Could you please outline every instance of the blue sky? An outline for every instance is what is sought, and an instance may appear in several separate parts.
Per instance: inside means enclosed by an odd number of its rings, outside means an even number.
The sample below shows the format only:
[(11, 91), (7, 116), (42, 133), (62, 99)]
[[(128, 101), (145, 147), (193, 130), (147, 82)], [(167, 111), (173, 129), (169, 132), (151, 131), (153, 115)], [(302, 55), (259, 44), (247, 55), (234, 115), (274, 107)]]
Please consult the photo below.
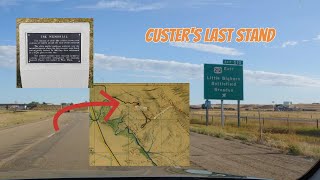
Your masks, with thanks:
[[(305, 103), (320, 102), (320, 88), (319, 55), (320, 44), (319, 1), (289, 0), (285, 1), (259, 1), (205, 0), (173, 1), (165, 0), (161, 1), (105, 0), (0, 0), (1, 31), (0, 36), (0, 76), (1, 88), (0, 103), (39, 101), (58, 103), (63, 102), (80, 102), (88, 100), (88, 89), (15, 89), (15, 34), (16, 18), (33, 17), (94, 17), (94, 49), (95, 55), (94, 82), (190, 82), (190, 99), (192, 104), (203, 103), (203, 72), (202, 63), (222, 63), (222, 59), (240, 59), (244, 60), (245, 77), (244, 82), (244, 103), (258, 103), (271, 104), (272, 100), (278, 103), (288, 100), (298, 103)], [(144, 39), (145, 31), (151, 27), (186, 27), (219, 28), (228, 27), (232, 28), (251, 27), (273, 27), (277, 29), (277, 35), (274, 41), (270, 43), (198, 43), (194, 46), (187, 44), (184, 48), (172, 43), (146, 43)], [(231, 52), (236, 52), (241, 55), (235, 55)]]

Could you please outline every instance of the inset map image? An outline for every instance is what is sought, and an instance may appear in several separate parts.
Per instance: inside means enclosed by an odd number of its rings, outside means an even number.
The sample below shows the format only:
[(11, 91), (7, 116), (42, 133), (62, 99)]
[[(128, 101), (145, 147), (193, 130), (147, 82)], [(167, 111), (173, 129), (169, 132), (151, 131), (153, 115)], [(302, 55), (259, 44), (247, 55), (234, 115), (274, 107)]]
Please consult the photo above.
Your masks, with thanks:
[(102, 107), (90, 107), (90, 135), (89, 152), (90, 150), (89, 160), (90, 166), (190, 166), (189, 155), (190, 140), (189, 137), (189, 83), (157, 83), (139, 84), (94, 84), (90, 91), (90, 102), (97, 102), (108, 101), (100, 93), (101, 89), (106, 92), (121, 104), (118, 107), (106, 123), (104, 119), (111, 107), (104, 106)]

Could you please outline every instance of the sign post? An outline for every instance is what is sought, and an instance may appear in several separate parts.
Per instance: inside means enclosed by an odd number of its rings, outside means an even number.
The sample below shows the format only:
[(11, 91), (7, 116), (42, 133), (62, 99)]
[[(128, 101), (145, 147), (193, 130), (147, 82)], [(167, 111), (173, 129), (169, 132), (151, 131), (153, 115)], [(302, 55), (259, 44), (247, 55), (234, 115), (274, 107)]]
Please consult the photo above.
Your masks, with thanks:
[(206, 111), (206, 126), (208, 126), (208, 117), (209, 119), (208, 112), (209, 104), (209, 100), (208, 99), (205, 101)]
[(243, 66), (242, 68), (243, 61), (235, 60), (224, 60), (223, 62), (227, 64), (204, 64), (204, 99), (216, 99), (221, 100), (221, 125), (224, 126), (224, 121), (223, 100), (238, 100), (238, 126), (240, 126), (240, 100), (243, 100)]
[[(223, 64), (236, 65), (241, 66), (243, 65), (243, 61), (241, 60), (232, 60), (224, 59), (223, 62)], [(237, 113), (238, 127), (240, 127), (240, 100), (237, 100)]]
[(243, 100), (243, 67), (241, 66), (226, 65), (216, 64), (204, 64), (204, 99), (208, 99), (229, 100)]
[(223, 64), (233, 65), (237, 65), (242, 66), (243, 65), (243, 61), (241, 60), (232, 60), (224, 59), (223, 62)]
[(223, 100), (221, 100), (221, 126), (224, 127), (224, 111)]
[(238, 127), (240, 127), (240, 100), (237, 100), (237, 115), (238, 123)]

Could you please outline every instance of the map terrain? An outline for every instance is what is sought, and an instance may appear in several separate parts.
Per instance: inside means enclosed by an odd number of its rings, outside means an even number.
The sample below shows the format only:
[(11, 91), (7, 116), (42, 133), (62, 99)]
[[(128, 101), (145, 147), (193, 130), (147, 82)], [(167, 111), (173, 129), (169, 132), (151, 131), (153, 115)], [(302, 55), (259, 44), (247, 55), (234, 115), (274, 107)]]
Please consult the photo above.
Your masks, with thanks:
[(189, 84), (185, 83), (133, 84), (95, 84), (90, 91), (90, 101), (95, 102), (108, 101), (100, 93), (101, 89), (106, 92), (120, 103), (118, 107), (107, 122), (103, 121), (110, 108), (106, 106), (100, 107), (90, 107), (90, 139), (89, 148), (90, 154), (89, 158), (91, 166), (189, 166), (189, 149), (190, 145), (189, 132)]

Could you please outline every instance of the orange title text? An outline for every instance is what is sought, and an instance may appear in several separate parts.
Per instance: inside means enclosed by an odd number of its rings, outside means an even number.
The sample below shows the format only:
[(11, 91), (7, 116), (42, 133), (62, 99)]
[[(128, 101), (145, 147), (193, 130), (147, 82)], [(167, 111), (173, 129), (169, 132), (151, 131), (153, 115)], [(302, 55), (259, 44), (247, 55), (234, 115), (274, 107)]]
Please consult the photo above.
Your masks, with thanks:
[(234, 41), (239, 43), (243, 42), (250, 43), (254, 42), (256, 43), (263, 42), (268, 43), (274, 40), (276, 36), (276, 29), (268, 27), (264, 28), (241, 28), (237, 29), (233, 28), (204, 28), (191, 27), (189, 28), (150, 28), (146, 31), (145, 36), (145, 41), (148, 42), (160, 43), (173, 42), (194, 42), (194, 43), (202, 41), (208, 43), (216, 42), (214, 43), (232, 42)]

